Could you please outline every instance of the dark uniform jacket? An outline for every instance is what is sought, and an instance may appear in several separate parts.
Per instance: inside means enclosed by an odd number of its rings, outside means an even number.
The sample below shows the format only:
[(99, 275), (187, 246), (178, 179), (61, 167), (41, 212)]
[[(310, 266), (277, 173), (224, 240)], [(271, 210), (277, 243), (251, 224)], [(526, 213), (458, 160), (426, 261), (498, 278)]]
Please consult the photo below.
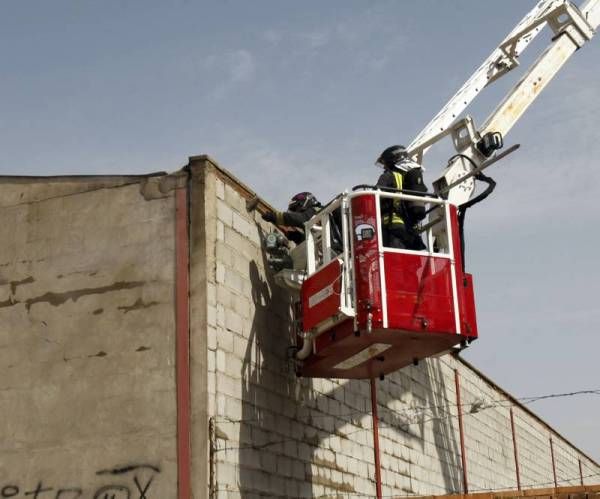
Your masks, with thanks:
[[(388, 199), (382, 199), (381, 204), (381, 209), (384, 241), (384, 245), (392, 247), (419, 250), (426, 249), (414, 226), (425, 217), (425, 210), (423, 205), (410, 201), (404, 201)], [(422, 173), (421, 168), (405, 171), (385, 169), (384, 173), (378, 179), (377, 186), (392, 189), (405, 189), (419, 192), (426, 192), (422, 179)]]
[(295, 212), (293, 211), (277, 212), (275, 213), (276, 219), (276, 224), (280, 226), (296, 227), (301, 230), (287, 231), (286, 233), (286, 237), (298, 245), (305, 240), (304, 229), (304, 223), (314, 216), (318, 211), (318, 207), (310, 207), (304, 210)]
[(304, 223), (314, 216), (318, 210), (314, 207), (310, 207), (305, 210), (296, 212), (291, 211), (279, 212), (276, 213), (276, 221), (277, 225), (290, 226), (295, 227), (304, 228)]
[[(381, 213), (386, 225), (400, 225), (404, 224), (405, 214), (403, 204), (399, 201), (394, 202), (392, 199), (385, 199), (381, 201)], [(393, 170), (385, 169), (384, 173), (379, 177), (376, 186), (392, 189), (402, 189), (402, 184), (398, 186)], [(405, 176), (400, 172), (395, 172), (403, 177)]]

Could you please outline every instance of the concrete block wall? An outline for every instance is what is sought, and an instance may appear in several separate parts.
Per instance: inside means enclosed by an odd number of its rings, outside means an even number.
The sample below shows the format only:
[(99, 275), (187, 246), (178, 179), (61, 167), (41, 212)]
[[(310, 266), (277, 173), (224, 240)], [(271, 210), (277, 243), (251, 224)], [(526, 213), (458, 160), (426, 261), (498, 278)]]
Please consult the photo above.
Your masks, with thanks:
[[(260, 242), (263, 233), (272, 229), (255, 214), (247, 214), (244, 201), (253, 193), (206, 158), (198, 167), (196, 175), (205, 175), (204, 184), (214, 197), (205, 199), (207, 231), (214, 223), (214, 241), (207, 241), (207, 247), (214, 247), (206, 266), (215, 270), (207, 274), (208, 304), (208, 411), (212, 424), (210, 461), (212, 473), (211, 489), (216, 497), (372, 497), (376, 493), (369, 381), (298, 379), (286, 357), (290, 332), (289, 299), (275, 284), (264, 260)], [(406, 368), (377, 383), (383, 496), (462, 492), (463, 482), (455, 373), (459, 376), (464, 424), (468, 490), (517, 489), (515, 459), (509, 409), (514, 411), (521, 485), (530, 487), (554, 485), (549, 440), (553, 436), (558, 485), (579, 484), (579, 458), (585, 475), (600, 473), (599, 467), (470, 365), (452, 356), (445, 356)], [(586, 483), (597, 482), (600, 475), (586, 479)]]
[(113, 497), (117, 499), (128, 497), (174, 497), (177, 483), (175, 436), (176, 432), (174, 360), (173, 301), (174, 202), (171, 192), (145, 199), (143, 186), (152, 179), (118, 178), (43, 179), (0, 179), (0, 496), (72, 499)]
[[(289, 296), (276, 286), (264, 260), (260, 239), (272, 227), (246, 211), (245, 200), (254, 193), (207, 157), (191, 158), (189, 168), (177, 174), (138, 178), (133, 177), (38, 179), (0, 178), (0, 492), (0, 496), (68, 499), (185, 498), (177, 476), (189, 476), (193, 498), (324, 497), (372, 497), (375, 493), (374, 443), (369, 381), (297, 378), (287, 356), (291, 331)], [(469, 491), (517, 488), (510, 413), (513, 408), (522, 487), (547, 486), (554, 483), (550, 443), (551, 436), (558, 485), (579, 484), (580, 468), (586, 484), (599, 483), (600, 467), (470, 365), (451, 355), (410, 366), (377, 382), (381, 466), (384, 497), (459, 492), (464, 488), (455, 373), (459, 377)], [(187, 415), (177, 403), (182, 380), (176, 378), (176, 217), (182, 213), (172, 189), (186, 186), (189, 197), (189, 371), (191, 412)], [(177, 419), (190, 417), (190, 466), (177, 450)]]

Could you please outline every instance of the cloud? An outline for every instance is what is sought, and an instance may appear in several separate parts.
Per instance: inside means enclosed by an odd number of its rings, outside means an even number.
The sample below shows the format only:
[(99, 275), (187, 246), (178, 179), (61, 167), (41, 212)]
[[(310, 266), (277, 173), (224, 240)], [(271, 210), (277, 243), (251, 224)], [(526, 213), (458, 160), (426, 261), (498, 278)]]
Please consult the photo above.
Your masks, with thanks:
[(326, 151), (309, 151), (299, 148), (290, 150), (267, 139), (257, 136), (252, 130), (241, 128), (228, 130), (214, 130), (218, 139), (212, 142), (211, 153), (223, 167), (231, 171), (270, 203), (279, 208), (285, 208), (292, 195), (302, 191), (311, 191), (323, 202), (328, 201), (351, 183), (343, 174), (332, 174), (340, 170), (339, 162)]
[(321, 30), (317, 31), (313, 31), (300, 34), (300, 38), (304, 40), (305, 44), (311, 49), (318, 49), (323, 47), (329, 43), (331, 38), (331, 33), (327, 30)]
[(398, 60), (400, 55), (408, 45), (409, 37), (406, 33), (398, 31), (397, 26), (388, 20), (389, 12), (385, 9), (368, 7), (353, 11), (347, 11), (336, 17), (336, 22), (317, 22), (309, 27), (304, 26), (300, 29), (284, 30), (277, 27), (271, 27), (261, 32), (260, 37), (270, 45), (286, 52), (286, 60), (290, 58), (302, 58), (320, 59), (329, 66), (331, 62), (331, 54), (335, 51), (336, 61), (350, 57), (352, 61), (350, 67), (358, 71), (379, 72), (388, 67), (394, 60)]
[(226, 60), (226, 64), (229, 74), (230, 82), (237, 83), (249, 81), (254, 77), (256, 70), (255, 60), (252, 54), (246, 50), (238, 50), (227, 55)]
[(256, 61), (254, 55), (249, 51), (245, 49), (240, 49), (220, 54), (212, 54), (208, 56), (201, 62), (200, 67), (216, 79), (216, 85), (205, 95), (209, 100), (216, 101), (221, 100), (241, 84), (247, 83), (253, 80), (256, 74)]
[(303, 53), (306, 51), (312, 52), (321, 49), (336, 39), (336, 34), (331, 31), (328, 27), (311, 30), (289, 31), (283, 32), (277, 29), (270, 28), (262, 32), (260, 37), (269, 44), (273, 46), (279, 46), (283, 43), (290, 45), (284, 49), (287, 50), (292, 49), (292, 53)]
[(390, 62), (390, 57), (387, 55), (379, 55), (375, 56), (371, 55), (371, 56), (366, 55), (363, 60), (362, 63), (366, 66), (373, 71), (380, 71), (384, 69)]
[(283, 37), (282, 33), (280, 31), (273, 29), (267, 29), (261, 35), (264, 40), (269, 43), (273, 45), (278, 45), (282, 39)]

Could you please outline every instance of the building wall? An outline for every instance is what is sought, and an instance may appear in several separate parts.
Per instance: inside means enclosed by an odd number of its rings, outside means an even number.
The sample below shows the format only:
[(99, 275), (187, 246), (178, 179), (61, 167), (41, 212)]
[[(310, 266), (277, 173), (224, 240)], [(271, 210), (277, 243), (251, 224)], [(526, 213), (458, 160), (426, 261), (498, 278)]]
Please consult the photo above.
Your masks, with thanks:
[[(244, 201), (253, 194), (207, 158), (199, 159), (192, 171), (204, 177), (206, 192), (206, 231), (213, 235), (206, 245), (214, 251), (207, 256), (207, 282), (208, 412), (213, 426), (210, 457), (213, 491), (216, 497), (355, 497), (375, 495), (375, 480), (370, 391), (370, 382), (352, 380), (298, 379), (286, 357), (290, 335), (289, 302), (285, 292), (276, 286), (266, 266), (260, 244), (262, 234), (272, 229), (257, 213), (247, 214)], [(463, 481), (456, 390), (456, 372), (460, 380), (469, 491), (517, 488), (515, 457), (509, 410), (513, 407), (521, 486), (536, 487), (554, 485), (549, 438), (553, 440), (558, 485), (580, 484), (579, 458), (588, 484), (598, 482), (600, 468), (472, 367), (454, 356), (449, 355), (408, 367), (377, 383), (383, 495), (440, 494), (462, 491)]]
[[(276, 286), (265, 262), (260, 239), (273, 228), (246, 210), (246, 200), (255, 194), (205, 156), (190, 159), (189, 168), (176, 174), (142, 178), (0, 179), (0, 497), (129, 499), (183, 497), (177, 475), (190, 478), (194, 498), (317, 497), (372, 497), (375, 493), (375, 479), (370, 382), (297, 378), (287, 356), (291, 331), (289, 296)], [(559, 486), (580, 483), (580, 462), (586, 485), (598, 482), (599, 467), (470, 365), (451, 355), (410, 366), (377, 382), (383, 496), (462, 492), (463, 480), (456, 386), (457, 374), (463, 404), (468, 490), (513, 489), (517, 486), (510, 413), (513, 409), (522, 487), (554, 485), (550, 436)], [(176, 207), (175, 188), (188, 194), (189, 238), (189, 298), (190, 394), (176, 377), (176, 254), (176, 218), (183, 215)], [(179, 418), (190, 418), (191, 462), (188, 466), (177, 447), (177, 402), (190, 397), (191, 413), (179, 410)]]
[(174, 204), (172, 192), (159, 193), (157, 179), (116, 178), (112, 179), (3, 179), (0, 183), (0, 497), (97, 498), (121, 498), (146, 496), (167, 498), (176, 496), (175, 399), (173, 310), (174, 262)]

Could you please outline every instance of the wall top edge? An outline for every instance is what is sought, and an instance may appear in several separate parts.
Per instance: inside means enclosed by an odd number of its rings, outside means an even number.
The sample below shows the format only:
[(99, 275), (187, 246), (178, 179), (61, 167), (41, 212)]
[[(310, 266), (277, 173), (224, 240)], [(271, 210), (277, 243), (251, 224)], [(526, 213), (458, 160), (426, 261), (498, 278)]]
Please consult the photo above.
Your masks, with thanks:
[(41, 202), (51, 199), (87, 193), (104, 189), (124, 188), (137, 185), (141, 195), (147, 201), (171, 196), (174, 189), (184, 187), (189, 173), (183, 169), (172, 173), (160, 172), (138, 175), (73, 175), (51, 176), (0, 176), (0, 191), (2, 195), (0, 199), (0, 208), (8, 208), (20, 205)]
[(452, 355), (458, 362), (478, 376), (478, 377), (501, 395), (505, 397), (514, 404), (514, 406), (526, 413), (547, 429), (549, 433), (557, 437), (570, 446), (582, 456), (587, 459), (596, 466), (600, 466), (594, 459), (575, 445), (568, 439), (562, 435), (555, 429), (529, 408), (519, 401), (519, 399), (501, 387), (479, 369), (459, 355), (461, 353), (453, 353)]
[(124, 174), (120, 175), (110, 174), (69, 175), (32, 176), (20, 175), (0, 175), (0, 183), (21, 183), (25, 184), (30, 183), (43, 183), (66, 182), (75, 182), (79, 181), (88, 183), (96, 181), (120, 183), (129, 183), (133, 181), (147, 179), (153, 177), (170, 175), (169, 173), (162, 171), (143, 174)]
[(255, 191), (229, 171), (218, 164), (218, 162), (208, 155), (189, 156), (189, 165), (185, 168), (189, 168), (192, 176), (204, 175), (210, 172), (217, 176), (223, 182), (228, 185), (244, 198), (247, 200), (257, 197), (258, 199), (257, 211), (261, 212), (268, 211), (274, 211), (274, 208), (266, 201), (259, 196)]

